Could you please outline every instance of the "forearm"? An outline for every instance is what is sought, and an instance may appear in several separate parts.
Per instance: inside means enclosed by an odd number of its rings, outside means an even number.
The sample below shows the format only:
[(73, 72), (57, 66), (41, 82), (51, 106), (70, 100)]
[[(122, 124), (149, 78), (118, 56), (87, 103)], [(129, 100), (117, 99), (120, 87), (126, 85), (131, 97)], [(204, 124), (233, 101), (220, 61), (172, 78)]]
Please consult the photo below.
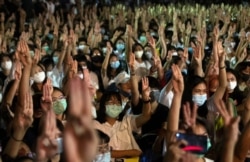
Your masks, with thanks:
[(220, 158), (221, 156), (220, 162), (236, 162), (232, 159), (234, 159), (233, 157), (235, 145), (235, 142), (230, 140), (231, 139), (227, 139), (224, 144), (223, 147), (221, 154)]
[(20, 105), (23, 105), (25, 100), (25, 95), (26, 97), (27, 92), (29, 92), (30, 88), (30, 79), (31, 69), (32, 65), (30, 63), (28, 66), (27, 64), (24, 68), (21, 79), (19, 92), (21, 93), (18, 95), (18, 99), (20, 100), (18, 100)]
[(179, 119), (180, 109), (181, 105), (182, 93), (180, 94), (174, 94), (174, 95), (171, 107), (169, 113), (167, 121), (168, 125), (168, 130), (172, 132), (178, 131)]
[(139, 156), (141, 155), (141, 151), (133, 149), (134, 150), (130, 149), (132, 150), (112, 150), (111, 153), (111, 157), (114, 158), (121, 158), (134, 157)]
[(131, 87), (132, 97), (131, 101), (132, 99), (132, 104), (136, 106), (139, 102), (139, 96), (138, 83), (135, 73), (136, 72), (130, 72), (132, 73), (131, 76)]
[(194, 74), (201, 77), (204, 77), (204, 73), (201, 65), (196, 65), (194, 70)]
[(23, 130), (19, 129), (15, 131), (14, 131), (9, 140), (7, 143), (7, 144), (4, 150), (3, 154), (5, 154), (14, 159), (17, 157), (18, 152), (20, 148), (21, 142), (23, 139), (26, 132), (26, 130)]
[(8, 92), (5, 99), (5, 103), (10, 105), (11, 107), (13, 99), (16, 93), (19, 86), (20, 81), (19, 80), (15, 80), (13, 85)]

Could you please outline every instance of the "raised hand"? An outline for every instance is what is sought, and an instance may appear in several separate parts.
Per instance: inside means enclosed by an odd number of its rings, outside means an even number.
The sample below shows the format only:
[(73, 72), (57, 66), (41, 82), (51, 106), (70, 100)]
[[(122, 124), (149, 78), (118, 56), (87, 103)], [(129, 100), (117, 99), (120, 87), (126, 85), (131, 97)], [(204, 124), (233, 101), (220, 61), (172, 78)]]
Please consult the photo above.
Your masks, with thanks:
[(92, 107), (91, 100), (87, 83), (89, 81), (83, 81), (78, 77), (74, 77), (68, 82), (69, 90), (69, 106), (70, 104), (69, 113), (69, 120), (65, 128), (64, 132), (65, 148), (64, 146), (67, 161), (74, 161), (78, 162), (83, 161), (91, 161), (95, 157), (97, 149), (97, 137), (92, 125), (92, 121), (91, 108)]
[(53, 88), (52, 83), (50, 79), (47, 79), (46, 83), (43, 86), (43, 94), (41, 104), (42, 109), (46, 112), (50, 110), (51, 108), (52, 110), (52, 98)]
[(59, 135), (59, 130), (57, 129), (56, 122), (56, 117), (53, 110), (51, 109), (49, 109), (41, 119), (40, 123), (42, 128), (42, 132), (37, 141), (37, 160), (40, 161), (45, 161), (53, 157), (54, 156), (58, 153), (58, 145), (56, 139)]
[(22, 63), (25, 66), (30, 65), (32, 64), (32, 60), (30, 55), (29, 53), (29, 49), (27, 43), (23, 40), (21, 39), (18, 44), (17, 47), (16, 55), (17, 59), (19, 59)]
[(188, 128), (192, 128), (194, 131), (193, 127), (194, 128), (196, 124), (197, 111), (198, 107), (195, 103), (193, 106), (192, 110), (191, 112), (190, 103), (187, 103), (183, 105), (183, 112), (185, 124), (186, 124)]
[(143, 77), (142, 80), (142, 97), (143, 101), (147, 101), (150, 100), (150, 91), (149, 82), (147, 77)]
[(22, 66), (20, 62), (18, 61), (15, 62), (15, 66), (14, 79), (15, 79), (20, 81), (21, 80), (22, 72)]
[(146, 39), (148, 39), (148, 43), (149, 43), (151, 47), (155, 49), (156, 46), (154, 38), (151, 36), (150, 36)]
[(33, 102), (32, 97), (30, 93), (31, 92), (29, 92), (25, 94), (25, 98), (24, 105), (18, 105), (17, 107), (13, 121), (13, 126), (14, 130), (19, 129), (26, 130), (32, 125), (33, 121)]
[(173, 89), (175, 94), (182, 94), (184, 89), (184, 83), (182, 74), (180, 68), (179, 69), (178, 65), (173, 64), (172, 67), (172, 81)]

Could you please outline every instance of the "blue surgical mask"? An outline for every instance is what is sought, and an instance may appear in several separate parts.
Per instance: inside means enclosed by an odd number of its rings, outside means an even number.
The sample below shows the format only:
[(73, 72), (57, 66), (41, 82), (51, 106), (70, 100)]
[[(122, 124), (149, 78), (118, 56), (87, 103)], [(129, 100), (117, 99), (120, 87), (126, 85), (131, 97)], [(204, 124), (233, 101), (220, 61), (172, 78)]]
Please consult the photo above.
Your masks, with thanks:
[(53, 40), (53, 36), (54, 38), (53, 34), (48, 34), (47, 37), (51, 40)]
[(47, 46), (43, 46), (44, 51), (47, 53), (49, 50), (49, 46), (45, 45)]
[(141, 43), (145, 43), (147, 40), (146, 36), (140, 36), (139, 40)]
[(53, 60), (56, 65), (59, 61), (59, 57), (57, 56), (53, 56)]
[(122, 105), (106, 105), (106, 112), (105, 112), (107, 116), (111, 117), (112, 118), (117, 118), (122, 111)]
[[(212, 146), (210, 138), (207, 138), (207, 152), (211, 147)], [(206, 155), (204, 154), (201, 154), (197, 155), (197, 157), (202, 158)]]
[(207, 94), (200, 95), (196, 94), (198, 95), (193, 95), (192, 97), (192, 101), (199, 106), (201, 106), (206, 102), (207, 98)]
[(193, 54), (193, 48), (191, 47), (188, 48), (188, 53)]
[(111, 68), (116, 69), (120, 66), (120, 62), (119, 61), (115, 61), (110, 63)]
[(116, 44), (116, 49), (120, 51), (124, 50), (125, 49), (125, 45), (123, 43), (120, 43)]

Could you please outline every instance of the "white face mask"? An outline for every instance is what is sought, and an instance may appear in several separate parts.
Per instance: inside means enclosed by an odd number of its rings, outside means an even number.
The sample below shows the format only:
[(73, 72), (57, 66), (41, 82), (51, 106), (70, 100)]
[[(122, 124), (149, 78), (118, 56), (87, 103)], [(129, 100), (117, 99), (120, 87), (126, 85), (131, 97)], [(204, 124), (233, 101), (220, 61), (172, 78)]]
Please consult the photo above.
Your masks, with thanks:
[(1, 92), (0, 95), (0, 104), (2, 101), (2, 97), (3, 97)]
[(4, 70), (10, 70), (12, 67), (12, 62), (10, 61), (6, 61), (2, 63), (1, 66)]
[(79, 45), (78, 48), (80, 50), (84, 50), (85, 46), (86, 45)]
[(45, 72), (43, 71), (41, 72), (37, 72), (39, 73), (34, 74), (33, 78), (35, 83), (42, 83), (45, 79), (46, 75), (45, 77)]
[(135, 54), (136, 59), (137, 58), (141, 58), (143, 54), (143, 53), (142, 49), (141, 51), (136, 51)]
[(234, 90), (237, 85), (237, 82), (235, 81), (230, 81), (229, 83), (228, 81), (228, 86), (227, 86), (229, 90)]
[(202, 106), (205, 102), (207, 99), (207, 94), (202, 94), (204, 95), (193, 95), (192, 97), (192, 101), (199, 106)]
[(110, 162), (111, 160), (111, 156), (110, 152), (105, 152), (107, 153), (99, 154), (97, 155), (93, 161), (94, 162)]

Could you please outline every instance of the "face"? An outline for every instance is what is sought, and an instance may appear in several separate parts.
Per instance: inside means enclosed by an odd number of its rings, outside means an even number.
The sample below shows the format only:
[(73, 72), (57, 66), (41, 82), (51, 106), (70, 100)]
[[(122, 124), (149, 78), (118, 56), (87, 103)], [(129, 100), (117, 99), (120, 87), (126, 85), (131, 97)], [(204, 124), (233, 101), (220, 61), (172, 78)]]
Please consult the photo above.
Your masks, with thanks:
[(118, 61), (118, 58), (116, 56), (112, 56), (110, 59), (110, 60), (109, 64), (110, 63)]
[(61, 92), (57, 90), (53, 90), (52, 97), (52, 101), (55, 101), (60, 99), (65, 98), (65, 97), (62, 92)]
[(33, 68), (32, 76), (35, 74), (43, 71), (41, 67), (37, 65)]
[(228, 72), (227, 73), (227, 80), (228, 82), (232, 82), (237, 81), (236, 78), (232, 73)]
[(203, 135), (208, 136), (208, 134), (206, 128), (202, 125), (197, 123), (194, 128), (193, 131), (194, 134), (197, 135)]
[(111, 96), (109, 100), (108, 101), (107, 100), (105, 104), (108, 105), (121, 105), (121, 103), (116, 96)]
[(138, 51), (142, 51), (143, 50), (141, 46), (137, 45), (135, 48), (135, 52)]
[(192, 93), (192, 95), (203, 95), (207, 93), (207, 88), (205, 83), (201, 83), (199, 84), (193, 88)]
[(2, 63), (3, 62), (11, 61), (9, 57), (3, 57), (2, 59)]
[(93, 53), (92, 57), (97, 56), (101, 56), (101, 54), (99, 50), (95, 49), (93, 52)]
[(120, 86), (121, 90), (128, 93), (131, 93), (131, 82), (129, 81), (125, 83), (121, 83)]

